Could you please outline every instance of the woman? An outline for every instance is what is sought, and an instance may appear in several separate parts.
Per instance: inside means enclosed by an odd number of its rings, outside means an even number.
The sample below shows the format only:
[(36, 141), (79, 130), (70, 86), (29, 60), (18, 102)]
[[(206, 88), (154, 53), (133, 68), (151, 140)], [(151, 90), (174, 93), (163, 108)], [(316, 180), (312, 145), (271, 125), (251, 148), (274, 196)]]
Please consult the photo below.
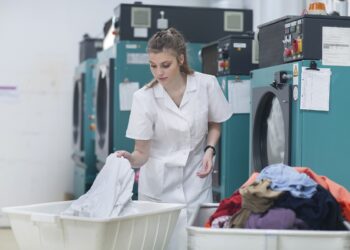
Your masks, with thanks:
[(139, 183), (139, 199), (143, 200), (159, 202), (182, 203), (187, 205), (187, 209), (181, 212), (171, 245), (170, 249), (186, 249), (186, 224), (194, 208), (201, 203), (212, 202), (212, 184), (211, 173), (213, 166), (213, 157), (215, 153), (215, 146), (220, 136), (220, 123), (230, 118), (232, 113), (215, 77), (192, 71), (188, 64), (184, 37), (174, 27), (158, 32), (152, 36), (148, 43), (148, 48), (150, 67), (154, 80), (136, 92), (133, 97), (133, 102), (126, 136), (135, 140), (135, 147), (132, 153), (125, 151), (116, 151), (117, 156), (127, 158), (133, 167), (141, 167)]

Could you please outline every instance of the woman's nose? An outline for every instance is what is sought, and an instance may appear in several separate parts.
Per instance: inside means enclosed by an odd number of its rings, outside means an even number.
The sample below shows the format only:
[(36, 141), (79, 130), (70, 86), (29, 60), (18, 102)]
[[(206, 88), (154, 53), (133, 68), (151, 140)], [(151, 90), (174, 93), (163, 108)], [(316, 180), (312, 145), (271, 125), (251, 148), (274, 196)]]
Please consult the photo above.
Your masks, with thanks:
[(164, 72), (161, 68), (157, 68), (159, 69), (156, 69), (156, 76), (158, 77), (163, 75), (164, 73)]

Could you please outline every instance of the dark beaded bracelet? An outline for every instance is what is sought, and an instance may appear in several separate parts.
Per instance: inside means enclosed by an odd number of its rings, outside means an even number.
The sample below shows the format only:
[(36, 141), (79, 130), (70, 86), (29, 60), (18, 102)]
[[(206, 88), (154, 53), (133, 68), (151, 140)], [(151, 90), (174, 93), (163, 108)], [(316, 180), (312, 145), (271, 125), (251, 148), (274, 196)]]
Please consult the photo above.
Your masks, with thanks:
[(216, 150), (214, 146), (208, 145), (204, 148), (204, 152), (206, 152), (209, 148), (213, 150), (213, 156), (217, 155), (216, 154)]

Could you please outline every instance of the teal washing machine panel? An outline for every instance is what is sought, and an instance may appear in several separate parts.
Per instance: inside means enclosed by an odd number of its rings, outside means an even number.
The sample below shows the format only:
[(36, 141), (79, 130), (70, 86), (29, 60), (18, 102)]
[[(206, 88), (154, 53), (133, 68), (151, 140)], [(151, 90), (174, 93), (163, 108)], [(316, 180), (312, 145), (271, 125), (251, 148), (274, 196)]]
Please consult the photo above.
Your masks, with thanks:
[[(233, 115), (231, 118), (222, 124), (222, 129), (218, 152), (219, 158), (216, 162), (214, 171), (213, 172), (213, 183), (214, 199), (219, 201), (220, 200), (231, 195), (237, 189), (246, 181), (249, 175), (249, 113), (239, 113)], [(241, 80), (250, 80), (250, 76), (236, 76), (231, 75), (227, 76), (218, 77), (218, 81), (225, 94), (229, 101), (229, 85), (234, 84)], [(243, 82), (248, 84), (248, 82)]]
[(128, 82), (133, 83), (138, 82), (140, 88), (149, 82), (152, 78), (150, 71), (148, 57), (146, 50), (147, 42), (143, 41), (120, 41), (115, 45), (116, 53), (116, 62), (114, 66), (114, 94), (113, 115), (114, 113), (113, 122), (114, 126), (113, 139), (113, 151), (122, 149), (131, 152), (133, 151), (134, 143), (133, 141), (125, 136), (129, 118), (130, 110), (122, 111), (120, 103), (120, 84), (128, 84)]
[(191, 68), (196, 71), (200, 72), (202, 69), (202, 63), (200, 57), (200, 55), (202, 48), (205, 44), (199, 43), (188, 43), (187, 46), (187, 51), (188, 61)]
[[(152, 79), (149, 67), (148, 55), (146, 51), (147, 42), (143, 41), (121, 41), (115, 44), (116, 61), (114, 67), (114, 80), (113, 103), (113, 151), (120, 150), (125, 150), (132, 152), (134, 148), (134, 140), (128, 138), (125, 136), (130, 113), (130, 109), (121, 110), (121, 94), (120, 89), (123, 84), (138, 83), (140, 88), (147, 84)], [(132, 199), (138, 199), (138, 182), (135, 180), (133, 188), (133, 195)], [(139, 174), (137, 170), (135, 170), (135, 175)], [(130, 97), (130, 103), (132, 99)]]
[(74, 149), (73, 158), (75, 162), (74, 181), (74, 193), (77, 198), (90, 188), (97, 173), (94, 141), (95, 137), (93, 116), (95, 116), (95, 111), (93, 103), (93, 96), (95, 85), (94, 72), (96, 64), (96, 59), (87, 59), (78, 66), (75, 71), (74, 85), (73, 110), (73, 139)]
[[(302, 67), (313, 70), (310, 61), (306, 60), (255, 70), (253, 71), (252, 84), (252, 98), (251, 131), (250, 163), (251, 171), (259, 170), (269, 164), (280, 162), (294, 166), (304, 166), (310, 168), (320, 175), (324, 175), (349, 189), (350, 185), (349, 179), (350, 173), (350, 167), (347, 166), (350, 153), (350, 120), (348, 108), (350, 104), (350, 86), (349, 81), (350, 67), (344, 66), (332, 66), (322, 65), (321, 61), (316, 61), (317, 68), (327, 68), (331, 69), (329, 100), (329, 111), (320, 111), (301, 109), (301, 89), (307, 87), (302, 82)], [(277, 86), (275, 79), (280, 73), (285, 74), (285, 82)], [(277, 97), (282, 93), (282, 89), (289, 90), (289, 94), (285, 94), (282, 98)], [(274, 138), (282, 138), (279, 143), (269, 144)], [(311, 95), (306, 96), (316, 98), (318, 88), (317, 85), (314, 89), (315, 96)], [(275, 122), (271, 122), (271, 117), (276, 117)], [(267, 101), (273, 99), (277, 101)]]

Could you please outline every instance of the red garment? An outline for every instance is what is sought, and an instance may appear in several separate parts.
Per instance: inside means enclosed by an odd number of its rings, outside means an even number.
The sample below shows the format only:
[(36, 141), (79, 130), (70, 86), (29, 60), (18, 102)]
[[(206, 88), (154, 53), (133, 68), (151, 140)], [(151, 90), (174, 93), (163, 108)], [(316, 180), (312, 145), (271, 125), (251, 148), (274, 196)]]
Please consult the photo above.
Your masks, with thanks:
[(235, 191), (231, 197), (224, 199), (220, 202), (219, 206), (215, 212), (210, 217), (208, 221), (207, 223), (206, 221), (205, 227), (210, 227), (212, 222), (214, 219), (219, 217), (228, 215), (231, 216), (239, 210), (241, 209), (241, 200), (242, 202), (241, 196), (238, 190), (236, 191)]
[(303, 167), (295, 167), (296, 170), (300, 173), (304, 173), (306, 174), (316, 182), (330, 192), (335, 199), (338, 203), (340, 205), (343, 217), (348, 221), (350, 221), (350, 193), (347, 189), (342, 186), (331, 180), (327, 177), (318, 175), (309, 168)]

